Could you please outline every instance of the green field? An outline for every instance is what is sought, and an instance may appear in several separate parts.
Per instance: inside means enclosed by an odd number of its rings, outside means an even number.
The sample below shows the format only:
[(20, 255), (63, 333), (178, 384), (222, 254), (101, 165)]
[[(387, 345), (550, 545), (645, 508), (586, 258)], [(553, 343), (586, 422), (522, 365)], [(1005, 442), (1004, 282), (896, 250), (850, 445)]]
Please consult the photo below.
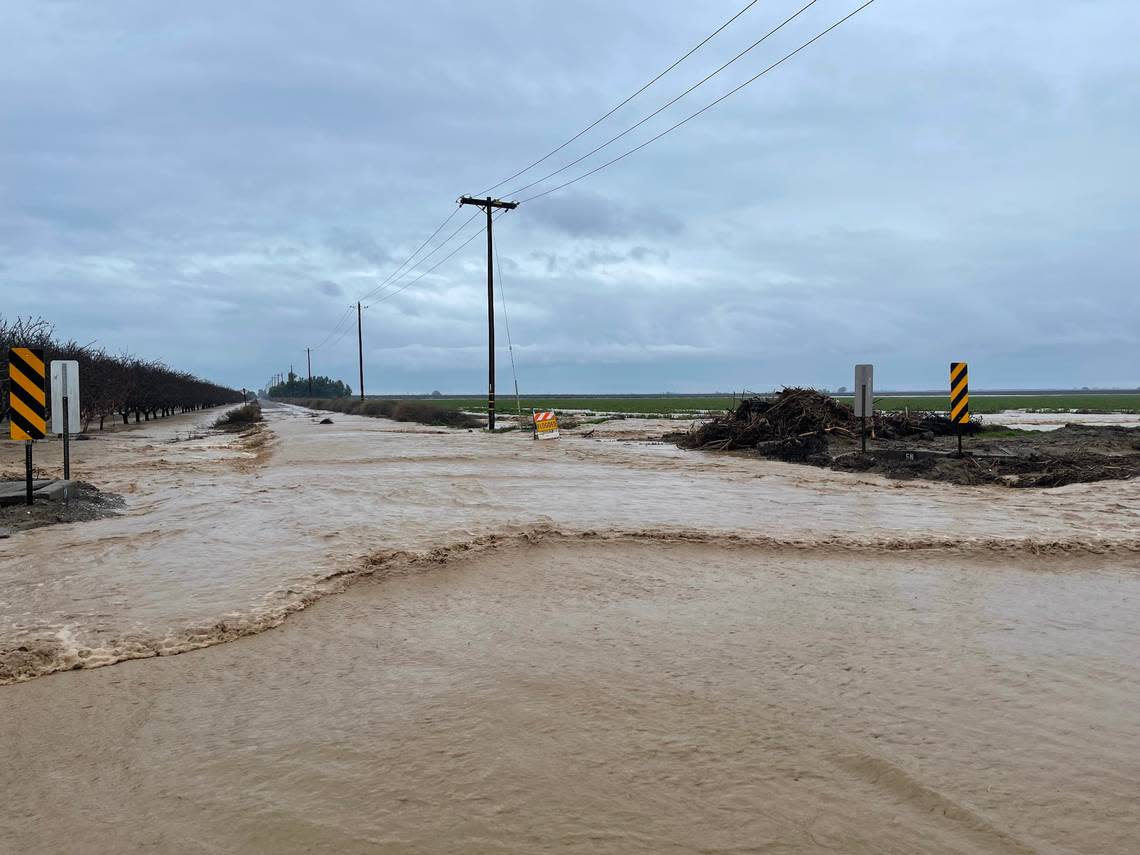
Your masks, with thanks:
[[(732, 406), (733, 400), (731, 396), (688, 397), (658, 396), (634, 397), (614, 396), (577, 397), (553, 396), (548, 397), (522, 396), (521, 403), (523, 412), (529, 414), (530, 410), (586, 411), (598, 413), (614, 413), (646, 415), (681, 415), (709, 411), (721, 411)], [(463, 397), (459, 398), (439, 398), (427, 399), (442, 406), (478, 412), (486, 411), (486, 398)], [(512, 396), (499, 395), (496, 400), (498, 413), (508, 415), (516, 413), (516, 399)]]
[[(733, 405), (733, 396), (713, 396), (697, 397), (660, 395), (639, 397), (608, 396), (524, 396), (521, 400), (523, 413), (535, 409), (640, 415), (681, 416), (699, 413), (723, 411)], [(971, 412), (977, 414), (993, 413), (1013, 409), (1047, 412), (1058, 411), (1123, 412), (1140, 413), (1140, 394), (1104, 394), (1077, 392), (1060, 394), (994, 395), (972, 395), (970, 401)], [(948, 408), (947, 397), (933, 396), (889, 397), (876, 398), (876, 408), (884, 410), (918, 410), (941, 411)], [(444, 407), (480, 412), (486, 410), (486, 399), (470, 397), (423, 399)], [(516, 399), (512, 396), (500, 395), (496, 401), (499, 414), (509, 415), (516, 412)], [(851, 396), (835, 396), (840, 400), (851, 402)]]

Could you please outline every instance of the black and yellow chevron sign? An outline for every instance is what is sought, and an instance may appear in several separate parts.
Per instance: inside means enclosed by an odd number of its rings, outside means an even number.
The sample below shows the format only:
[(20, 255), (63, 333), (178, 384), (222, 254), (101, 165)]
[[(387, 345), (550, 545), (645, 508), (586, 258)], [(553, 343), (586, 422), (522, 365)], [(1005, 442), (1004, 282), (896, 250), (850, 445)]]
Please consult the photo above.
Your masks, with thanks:
[(42, 349), (16, 347), (10, 349), (8, 355), (9, 377), (9, 396), (10, 438), (14, 440), (28, 440), (43, 439), (46, 432), (46, 386), (44, 353)]
[(970, 422), (968, 383), (968, 368), (966, 362), (950, 362), (950, 419), (952, 423), (963, 424)]

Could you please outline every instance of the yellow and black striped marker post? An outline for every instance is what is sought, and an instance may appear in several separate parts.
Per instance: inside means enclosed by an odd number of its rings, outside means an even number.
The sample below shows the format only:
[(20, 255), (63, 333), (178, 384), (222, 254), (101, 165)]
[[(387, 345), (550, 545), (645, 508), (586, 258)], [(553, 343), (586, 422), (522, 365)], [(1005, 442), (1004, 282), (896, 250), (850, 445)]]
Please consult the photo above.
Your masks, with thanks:
[(33, 440), (45, 438), (46, 430), (46, 387), (44, 355), (43, 350), (19, 347), (8, 350), (9, 380), (10, 438), (14, 440)]
[(968, 367), (966, 362), (950, 362), (950, 420), (957, 426), (958, 446), (958, 456), (962, 457), (962, 448), (961, 425), (970, 422), (968, 380)]
[(25, 441), (26, 504), (33, 505), (32, 456), (32, 441), (45, 438), (46, 430), (46, 369), (43, 350), (23, 347), (10, 348), (8, 355), (10, 439)]

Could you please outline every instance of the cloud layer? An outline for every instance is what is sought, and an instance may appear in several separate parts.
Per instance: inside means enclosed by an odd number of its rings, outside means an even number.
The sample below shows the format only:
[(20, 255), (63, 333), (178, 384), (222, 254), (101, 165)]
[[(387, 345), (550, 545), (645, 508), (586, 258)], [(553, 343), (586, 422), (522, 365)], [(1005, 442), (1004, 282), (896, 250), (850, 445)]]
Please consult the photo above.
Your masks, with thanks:
[[(938, 388), (950, 359), (969, 359), (975, 387), (1138, 386), (1140, 184), (1134, 176), (1140, 141), (1140, 10), (1132, 2), (879, 2), (710, 112), (598, 175), (522, 206), (496, 223), (496, 243), (521, 386), (530, 391), (692, 391), (792, 384), (849, 385), (852, 363), (871, 360), (883, 388)], [(453, 3), (202, 2), (186, 8), (137, 0), (112, 4), (16, 2), (2, 12), (9, 45), (0, 55), (0, 286), (5, 314), (44, 314), (64, 336), (139, 353), (235, 385), (257, 386), (314, 347), (314, 369), (355, 382), (355, 318), (336, 327), (351, 303), (383, 282), (454, 207), (455, 201), (517, 171), (598, 117), (729, 17), (744, 3)], [(397, 293), (477, 228), (478, 220), (425, 264), (365, 301), (366, 371), (369, 392), (478, 391), (485, 384), (485, 240), (479, 236), (437, 270)], [(761, 1), (700, 51), (590, 134), (497, 192), (507, 192), (583, 154), (703, 77), (803, 4)], [(823, 0), (723, 74), (599, 154), (535, 189), (559, 183), (643, 141), (774, 62), (857, 4)], [(443, 238), (470, 215), (464, 210), (440, 233)], [(501, 302), (498, 342), (508, 342)]]

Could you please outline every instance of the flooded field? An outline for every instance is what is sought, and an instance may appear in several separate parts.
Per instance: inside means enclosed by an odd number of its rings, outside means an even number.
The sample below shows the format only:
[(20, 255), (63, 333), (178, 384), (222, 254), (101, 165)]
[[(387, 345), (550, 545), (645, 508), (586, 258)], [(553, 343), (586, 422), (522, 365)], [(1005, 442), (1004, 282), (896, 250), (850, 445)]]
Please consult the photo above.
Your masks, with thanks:
[[(906, 482), (760, 460), (702, 455), (639, 439), (635, 424), (545, 444), (523, 435), (441, 431), (337, 414), (328, 426), (298, 408), (267, 408), (269, 442), (196, 433), (204, 413), (84, 442), (73, 463), (79, 475), (127, 498), (119, 517), (41, 529), (0, 542), (0, 678), (0, 741), (7, 753), (0, 791), (9, 807), (0, 831), (12, 851), (610, 852), (847, 851), (1130, 851), (1140, 827), (1133, 804), (1140, 745), (1140, 484), (1124, 480), (1030, 492)], [(205, 650), (47, 676), (51, 671), (198, 648)]]

